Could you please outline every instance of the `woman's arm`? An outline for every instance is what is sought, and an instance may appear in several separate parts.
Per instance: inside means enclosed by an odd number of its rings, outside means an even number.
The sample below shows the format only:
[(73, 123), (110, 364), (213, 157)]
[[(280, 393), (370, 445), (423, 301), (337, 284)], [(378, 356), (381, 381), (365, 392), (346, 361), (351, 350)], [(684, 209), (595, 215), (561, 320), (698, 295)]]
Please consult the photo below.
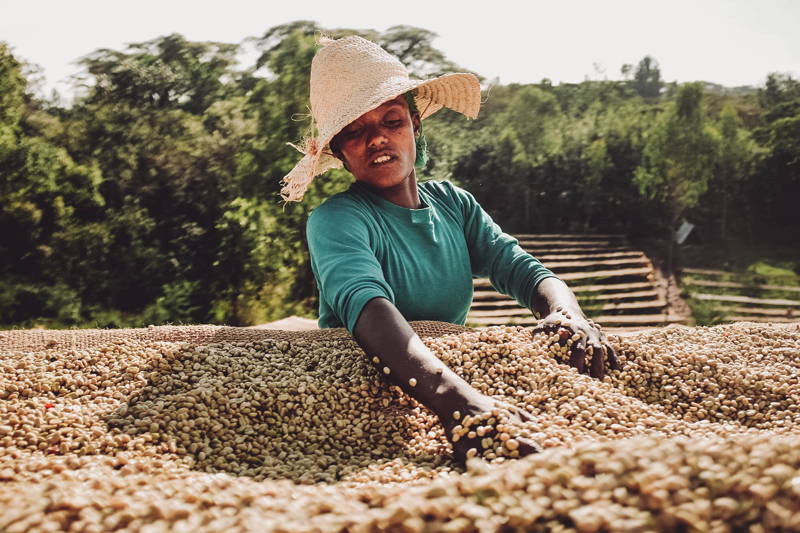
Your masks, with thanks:
[[(377, 366), (383, 375), (436, 414), (443, 426), (448, 437), (452, 441), (452, 429), (459, 423), (452, 415), (457, 411), (462, 415), (476, 415), (488, 412), (497, 407), (502, 407), (516, 412), (520, 419), (525, 420), (531, 416), (478, 392), (440, 361), (425, 345), (394, 305), (384, 298), (372, 298), (364, 307), (356, 323), (353, 333), (355, 339)], [(453, 443), (456, 458), (463, 463), (468, 449), (478, 445), (473, 440), (464, 438)], [(538, 451), (537, 445), (525, 439), (519, 439), (521, 456)]]
[(379, 362), (374, 360), (380, 371), (394, 383), (400, 386), (403, 390), (428, 407), (441, 419), (452, 418), (452, 413), (460, 408), (465, 400), (479, 400), (480, 394), (439, 360), (425, 345), (394, 305), (384, 298), (374, 298), (366, 304), (359, 317), (354, 330), (354, 337), (370, 358), (378, 358)]

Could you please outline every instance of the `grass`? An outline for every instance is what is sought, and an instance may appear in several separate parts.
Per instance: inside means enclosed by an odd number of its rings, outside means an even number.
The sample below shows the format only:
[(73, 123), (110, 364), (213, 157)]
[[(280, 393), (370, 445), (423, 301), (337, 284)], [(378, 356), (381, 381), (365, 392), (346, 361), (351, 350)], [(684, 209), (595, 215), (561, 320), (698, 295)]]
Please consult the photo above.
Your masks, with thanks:
[[(742, 243), (728, 243), (727, 245), (711, 246), (687, 246), (681, 249), (681, 263), (684, 268), (692, 268), (718, 270), (729, 273), (722, 275), (685, 274), (681, 277), (682, 292), (691, 310), (697, 325), (713, 325), (725, 322), (727, 318), (722, 302), (699, 300), (691, 297), (692, 292), (725, 295), (745, 296), (764, 299), (783, 299), (796, 301), (800, 300), (800, 292), (775, 289), (762, 289), (757, 285), (771, 285), (800, 287), (800, 253), (797, 248), (788, 248), (755, 246)], [(692, 284), (696, 280), (707, 280), (739, 283), (747, 287), (715, 287)]]
[(695, 299), (690, 297), (686, 300), (691, 310), (696, 326), (713, 326), (727, 322), (727, 315), (718, 304), (714, 302)]
[(768, 261), (760, 260), (753, 263), (746, 268), (746, 271), (760, 277), (771, 278), (789, 278), (784, 280), (788, 282), (787, 284), (794, 285), (800, 285), (800, 277), (796, 272), (798, 269), (797, 265), (787, 261), (778, 260)]
[(722, 270), (735, 273), (761, 276), (766, 277), (795, 278), (800, 275), (800, 252), (797, 247), (755, 245), (740, 241), (733, 241), (721, 244), (685, 245), (680, 248), (680, 263), (685, 267), (712, 269)]
[[(800, 300), (800, 292), (794, 291), (785, 291), (774, 289), (762, 289), (757, 285), (766, 284), (793, 286), (797, 286), (784, 280), (779, 282), (768, 279), (764, 280), (754, 280), (751, 278), (735, 275), (725, 276), (705, 276), (694, 274), (684, 274), (681, 278), (682, 287), (687, 291), (700, 292), (727, 295), (738, 295), (758, 298), (779, 299)], [(738, 288), (734, 287), (712, 287), (694, 284), (691, 281), (728, 281), (745, 284), (747, 287)]]

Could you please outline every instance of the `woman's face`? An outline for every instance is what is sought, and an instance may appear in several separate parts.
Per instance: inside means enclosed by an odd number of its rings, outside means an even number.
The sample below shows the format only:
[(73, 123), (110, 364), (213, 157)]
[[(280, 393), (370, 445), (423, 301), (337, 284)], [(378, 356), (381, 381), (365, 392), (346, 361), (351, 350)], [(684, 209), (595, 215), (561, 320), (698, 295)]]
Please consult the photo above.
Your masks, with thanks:
[(397, 186), (409, 177), (413, 171), (416, 157), (415, 132), (419, 126), (419, 114), (410, 115), (406, 99), (401, 95), (364, 114), (344, 128), (335, 137), (332, 143), (339, 151), (349, 170), (357, 180), (373, 187), (381, 189)]

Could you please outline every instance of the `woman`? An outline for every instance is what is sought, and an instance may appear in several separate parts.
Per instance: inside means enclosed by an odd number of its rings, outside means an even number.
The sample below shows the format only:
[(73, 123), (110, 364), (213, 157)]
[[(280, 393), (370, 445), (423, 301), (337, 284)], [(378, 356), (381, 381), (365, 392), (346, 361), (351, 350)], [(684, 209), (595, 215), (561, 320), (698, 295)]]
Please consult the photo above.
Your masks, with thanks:
[[(460, 416), (485, 414), (500, 407), (511, 410), (516, 418), (527, 419), (531, 416), (478, 392), (440, 362), (411, 329), (408, 320), (436, 320), (464, 324), (472, 297), (472, 276), (488, 276), (496, 288), (545, 317), (539, 329), (567, 328), (581, 337), (572, 346), (572, 364), (580, 370), (602, 378), (606, 356), (613, 367), (617, 362), (599, 327), (586, 319), (570, 289), (494, 224), (469, 193), (447, 182), (417, 183), (415, 165), (424, 165), (425, 157), (421, 121), (444, 105), (474, 119), (480, 107), (480, 86), (473, 74), (452, 74), (429, 80), (411, 80), (403, 64), (375, 44), (356, 36), (325, 42), (312, 61), (310, 100), (318, 137), (305, 143), (305, 156), (285, 178), (282, 194), (287, 201), (300, 201), (313, 176), (342, 164), (357, 180), (348, 191), (331, 197), (313, 212), (306, 228), (313, 269), (320, 292), (320, 327), (345, 326), (382, 372), (437, 415), (453, 445), (456, 457), (463, 462), (471, 448), (479, 449), (479, 439), (452, 437)], [(520, 438), (519, 456), (537, 451), (536, 443)], [(590, 368), (584, 368), (587, 353), (591, 355)]]

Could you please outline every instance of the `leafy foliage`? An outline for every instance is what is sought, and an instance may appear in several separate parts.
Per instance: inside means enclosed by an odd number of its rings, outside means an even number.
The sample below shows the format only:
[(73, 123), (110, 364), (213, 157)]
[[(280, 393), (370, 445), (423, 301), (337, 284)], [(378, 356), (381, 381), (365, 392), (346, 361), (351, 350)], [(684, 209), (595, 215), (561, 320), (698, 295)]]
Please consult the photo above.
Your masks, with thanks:
[[(341, 169), (315, 179), (302, 203), (285, 205), (279, 199), (280, 180), (300, 158), (289, 145), (312, 132), (308, 99), (310, 65), (321, 33), (335, 38), (358, 33), (397, 55), (417, 78), (463, 70), (433, 45), (436, 34), (422, 28), (396, 26), (384, 31), (322, 28), (308, 20), (269, 28), (261, 37), (248, 39), (259, 55), (249, 68), (238, 67), (239, 44), (192, 42), (177, 33), (130, 45), (124, 50), (99, 49), (81, 59), (83, 93), (70, 108), (40, 101), (29, 94), (31, 81), (7, 44), (0, 44), (0, 323), (6, 325), (89, 326), (110, 327), (203, 322), (247, 324), (316, 311), (316, 296), (304, 235), (308, 213), (331, 195), (348, 187), (353, 177)], [(634, 236), (653, 235), (685, 215), (697, 222), (700, 236), (789, 240), (798, 234), (795, 202), (800, 193), (800, 81), (774, 73), (758, 93), (721, 94), (697, 85), (664, 85), (656, 59), (645, 57), (636, 67), (625, 65), (622, 80), (564, 84), (494, 85), (486, 89), (481, 114), (474, 122), (442, 109), (424, 125), (431, 155), (422, 177), (453, 180), (469, 189), (502, 227), (511, 232), (624, 232)]]
[(654, 98), (659, 96), (663, 85), (660, 75), (660, 69), (656, 60), (650, 56), (645, 56), (639, 63), (634, 74), (633, 84), (636, 91), (640, 96), (647, 98)]
[(688, 209), (696, 206), (708, 186), (716, 156), (716, 147), (713, 135), (706, 127), (702, 106), (702, 90), (700, 84), (686, 84), (679, 90), (675, 100), (657, 122), (649, 134), (644, 146), (641, 166), (637, 169), (634, 180), (642, 195), (660, 202), (669, 211), (669, 230), (674, 231), (680, 218)]

